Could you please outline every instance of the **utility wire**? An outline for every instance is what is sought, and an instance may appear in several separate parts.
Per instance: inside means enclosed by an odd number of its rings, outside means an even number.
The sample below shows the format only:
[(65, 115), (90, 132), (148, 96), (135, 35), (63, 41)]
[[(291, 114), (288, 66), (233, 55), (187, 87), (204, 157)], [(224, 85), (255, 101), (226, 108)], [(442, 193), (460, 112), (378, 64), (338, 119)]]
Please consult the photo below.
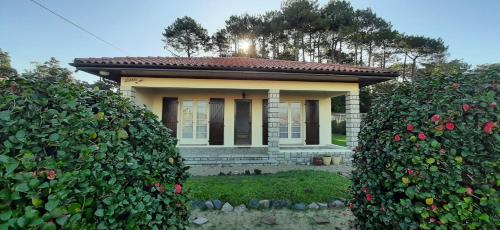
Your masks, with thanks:
[(108, 45), (121, 52), (125, 54), (127, 54), (127, 52), (119, 47), (107, 41), (95, 34), (91, 32), (83, 27), (79, 25), (67, 18), (50, 9), (39, 2), (35, 0), (29, 0), (33, 3), (46, 10), (63, 20), (72, 25), (76, 27), (82, 31), (90, 35), (100, 41)]

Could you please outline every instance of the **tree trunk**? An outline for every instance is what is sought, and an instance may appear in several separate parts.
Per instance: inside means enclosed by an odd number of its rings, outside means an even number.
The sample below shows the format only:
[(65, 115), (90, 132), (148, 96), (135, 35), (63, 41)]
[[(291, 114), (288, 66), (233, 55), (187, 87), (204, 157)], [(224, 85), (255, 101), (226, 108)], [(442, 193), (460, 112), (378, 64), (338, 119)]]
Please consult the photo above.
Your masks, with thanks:
[(342, 63), (342, 41), (343, 40), (339, 39), (339, 51), (338, 62), (341, 63)]
[(418, 57), (419, 56), (415, 56), (413, 59), (412, 67), (412, 71), (411, 76), (412, 81), (415, 81), (416, 65), (416, 61)]
[(357, 65), (358, 61), (357, 59), (358, 55), (358, 46), (356, 42), (354, 45), (354, 64)]
[(368, 67), (371, 67), (372, 63), (372, 44), (371, 41), (368, 47)]
[(302, 33), (301, 40), (302, 56), (302, 61), (305, 62), (305, 40), (304, 42), (305, 35), (303, 34)]
[(363, 65), (363, 47), (360, 47), (360, 60), (359, 61), (360, 65)]
[(403, 66), (403, 78), (406, 82), (407, 78), (406, 69), (407, 57), (408, 55), (406, 51), (405, 50), (405, 54)]

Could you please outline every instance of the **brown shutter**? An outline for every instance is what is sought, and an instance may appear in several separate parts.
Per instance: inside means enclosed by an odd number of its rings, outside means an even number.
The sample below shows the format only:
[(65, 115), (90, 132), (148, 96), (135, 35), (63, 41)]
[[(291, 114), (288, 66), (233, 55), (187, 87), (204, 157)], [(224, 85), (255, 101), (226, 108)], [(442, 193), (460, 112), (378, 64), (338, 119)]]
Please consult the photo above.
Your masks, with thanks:
[(268, 143), (268, 99), (263, 99), (263, 104), (262, 108), (263, 128), (262, 126), (263, 132), (263, 139), (262, 141), (263, 145), (267, 145)]
[(306, 144), (311, 145), (315, 145), (319, 144), (319, 101), (317, 100), (306, 100), (305, 107), (306, 105)]
[(172, 131), (171, 136), (176, 138), (177, 136), (177, 122), (178, 104), (178, 100), (177, 98), (173, 98), (165, 97), (167, 98), (163, 98), (162, 117), (162, 121), (164, 125)]
[(212, 145), (224, 145), (224, 99), (217, 99), (213, 98), (211, 99), (210, 100), (210, 112), (209, 135), (209, 144)]

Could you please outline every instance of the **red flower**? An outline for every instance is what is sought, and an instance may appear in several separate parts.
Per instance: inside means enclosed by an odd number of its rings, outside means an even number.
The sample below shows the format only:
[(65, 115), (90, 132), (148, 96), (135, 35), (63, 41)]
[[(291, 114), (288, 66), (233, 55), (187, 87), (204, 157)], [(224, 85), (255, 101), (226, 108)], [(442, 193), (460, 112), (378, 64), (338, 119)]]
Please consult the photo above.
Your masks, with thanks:
[(494, 102), (490, 104), (490, 107), (495, 108), (497, 107), (497, 104)]
[(440, 120), (440, 116), (437, 114), (436, 114), (432, 116), (431, 119), (432, 122), (436, 122)]
[(424, 139), (425, 141), (427, 137), (426, 136), (424, 133), (419, 133), (418, 136), (419, 139), (423, 141)]
[(413, 175), (414, 174), (414, 170), (411, 169), (407, 169), (407, 172), (409, 175)]
[(54, 180), (56, 178), (56, 174), (54, 170), (51, 170), (47, 172), (47, 179), (52, 180)]
[(394, 141), (399, 142), (401, 139), (400, 135), (398, 134), (394, 136)]
[(349, 209), (353, 210), (352, 209), (354, 208), (354, 204), (353, 203), (349, 203)]
[(411, 124), (408, 124), (407, 126), (407, 130), (408, 132), (412, 132), (414, 128), (415, 127)]
[(484, 132), (488, 134), (492, 134), (494, 126), (494, 123), (491, 121), (490, 121), (486, 123), (483, 129)]
[(470, 196), (474, 195), (473, 194), (473, 189), (469, 187), (467, 187), (466, 190), (466, 194)]
[(366, 200), (369, 202), (373, 201), (372, 200), (372, 195), (370, 194), (366, 194)]
[(431, 211), (435, 212), (437, 210), (437, 206), (435, 205), (433, 205), (430, 207)]
[(450, 131), (454, 130), (455, 127), (453, 123), (449, 122), (447, 123), (446, 124), (446, 129)]
[(469, 110), (470, 110), (471, 106), (467, 104), (463, 104), (462, 107), (463, 111), (466, 112)]
[(176, 194), (180, 194), (182, 191), (182, 186), (179, 184), (175, 184), (175, 192)]

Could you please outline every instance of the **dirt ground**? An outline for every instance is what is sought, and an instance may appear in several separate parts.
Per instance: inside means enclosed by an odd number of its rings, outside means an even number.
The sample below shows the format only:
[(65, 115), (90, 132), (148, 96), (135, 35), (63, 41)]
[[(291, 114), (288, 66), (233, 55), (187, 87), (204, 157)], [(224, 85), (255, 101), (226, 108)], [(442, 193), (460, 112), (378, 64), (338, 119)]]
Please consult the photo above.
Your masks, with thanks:
[[(298, 229), (302, 230), (343, 229), (353, 229), (352, 224), (354, 217), (348, 209), (332, 209), (304, 211), (297, 211), (286, 209), (275, 210), (274, 208), (267, 210), (250, 210), (239, 214), (235, 212), (225, 213), (218, 211), (207, 211), (193, 210), (191, 214), (190, 221), (198, 217), (204, 217), (208, 219), (208, 222), (201, 226), (197, 226), (191, 223), (188, 229), (215, 229), (227, 229), (231, 230), (248, 229), (275, 229), (279, 230)], [(316, 217), (322, 217), (330, 222), (325, 224), (317, 224), (314, 219)], [(260, 223), (264, 219), (275, 219), (275, 224), (271, 225)]]

